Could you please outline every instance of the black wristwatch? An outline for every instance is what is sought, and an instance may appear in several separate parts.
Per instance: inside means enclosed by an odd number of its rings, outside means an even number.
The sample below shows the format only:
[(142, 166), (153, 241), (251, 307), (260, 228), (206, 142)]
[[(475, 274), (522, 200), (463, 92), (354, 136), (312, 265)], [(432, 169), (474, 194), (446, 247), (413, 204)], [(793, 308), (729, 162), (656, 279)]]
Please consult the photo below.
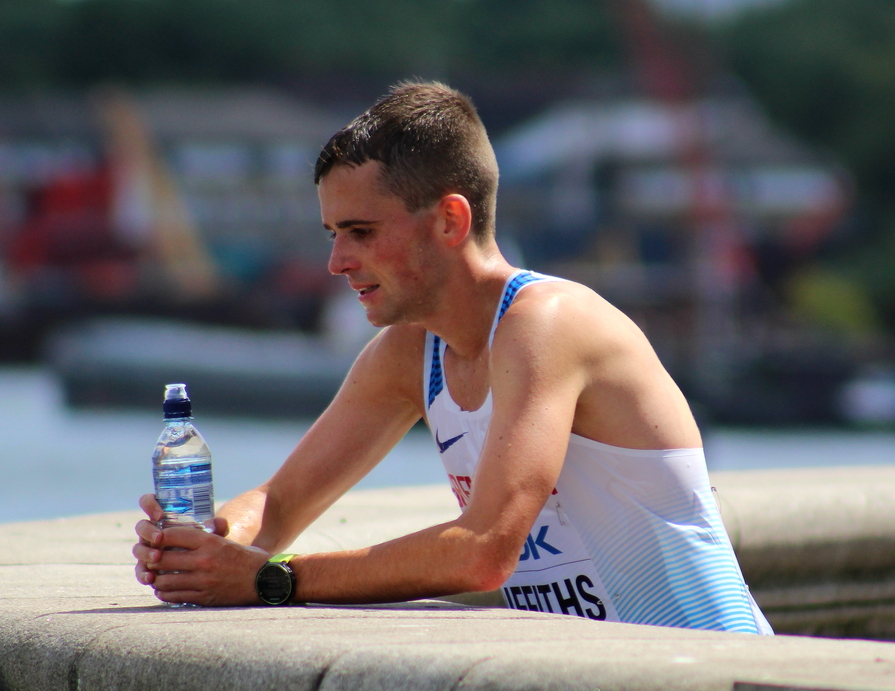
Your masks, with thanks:
[(262, 602), (268, 605), (284, 605), (289, 603), (295, 591), (296, 579), (294, 572), (288, 563), (296, 554), (279, 554), (267, 561), (257, 573), (255, 581), (256, 591)]

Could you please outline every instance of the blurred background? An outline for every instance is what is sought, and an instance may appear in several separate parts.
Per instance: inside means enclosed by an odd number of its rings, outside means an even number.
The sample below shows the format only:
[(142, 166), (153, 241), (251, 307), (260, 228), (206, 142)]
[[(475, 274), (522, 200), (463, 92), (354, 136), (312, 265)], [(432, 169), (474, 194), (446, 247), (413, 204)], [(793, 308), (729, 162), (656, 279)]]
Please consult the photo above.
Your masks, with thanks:
[[(151, 487), (149, 457), (160, 428), (160, 404), (165, 382), (187, 381), (199, 423), (214, 453), (218, 497), (231, 496), (271, 474), (334, 392), (353, 358), (372, 333), (354, 296), (325, 271), (329, 245), (321, 225), (311, 168), (327, 138), (401, 78), (440, 79), (472, 96), (491, 135), (501, 167), (497, 235), (506, 255), (524, 267), (581, 281), (601, 293), (639, 323), (688, 397), (704, 431), (710, 469), (895, 462), (895, 59), (895, 6), (885, 0), (370, 0), (3, 0), (0, 6), (0, 410), (3, 438), (0, 521), (129, 508)], [(364, 486), (439, 482), (441, 470), (422, 429), (415, 429)]]

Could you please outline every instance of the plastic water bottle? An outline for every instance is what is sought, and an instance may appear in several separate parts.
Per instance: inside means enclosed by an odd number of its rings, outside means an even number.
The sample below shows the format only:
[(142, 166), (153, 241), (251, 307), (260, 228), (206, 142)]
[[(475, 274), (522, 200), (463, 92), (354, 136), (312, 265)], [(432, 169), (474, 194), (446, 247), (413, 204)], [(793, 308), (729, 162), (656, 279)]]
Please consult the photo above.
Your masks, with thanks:
[(165, 422), (165, 428), (158, 440), (152, 457), (155, 495), (164, 513), (158, 528), (175, 527), (197, 527), (213, 532), (214, 506), (211, 461), (211, 454), (205, 441), (192, 422), (192, 411), (185, 384), (167, 384), (163, 406)]

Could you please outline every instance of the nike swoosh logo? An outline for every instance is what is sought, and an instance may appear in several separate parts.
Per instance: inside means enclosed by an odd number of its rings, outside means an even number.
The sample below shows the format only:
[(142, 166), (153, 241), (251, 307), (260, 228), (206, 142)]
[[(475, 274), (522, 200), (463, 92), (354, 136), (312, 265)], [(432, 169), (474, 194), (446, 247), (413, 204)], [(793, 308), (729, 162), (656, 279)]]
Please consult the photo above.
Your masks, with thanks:
[(438, 430), (436, 430), (436, 442), (438, 446), (440, 454), (442, 454), (451, 446), (464, 436), (465, 436), (466, 432), (462, 433), (443, 442), (439, 440), (438, 434)]

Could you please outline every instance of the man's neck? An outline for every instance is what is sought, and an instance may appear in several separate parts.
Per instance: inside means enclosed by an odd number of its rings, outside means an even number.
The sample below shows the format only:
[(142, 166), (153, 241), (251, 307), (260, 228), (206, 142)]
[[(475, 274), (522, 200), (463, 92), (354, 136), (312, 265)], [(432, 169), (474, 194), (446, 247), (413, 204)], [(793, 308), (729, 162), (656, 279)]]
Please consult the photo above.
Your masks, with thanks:
[(494, 317), (506, 281), (515, 269), (496, 251), (473, 257), (476, 261), (466, 261), (450, 273), (451, 278), (442, 288), (438, 309), (422, 325), (429, 331), (436, 334), (446, 342), (455, 355), (463, 359), (475, 359), (487, 348)]

